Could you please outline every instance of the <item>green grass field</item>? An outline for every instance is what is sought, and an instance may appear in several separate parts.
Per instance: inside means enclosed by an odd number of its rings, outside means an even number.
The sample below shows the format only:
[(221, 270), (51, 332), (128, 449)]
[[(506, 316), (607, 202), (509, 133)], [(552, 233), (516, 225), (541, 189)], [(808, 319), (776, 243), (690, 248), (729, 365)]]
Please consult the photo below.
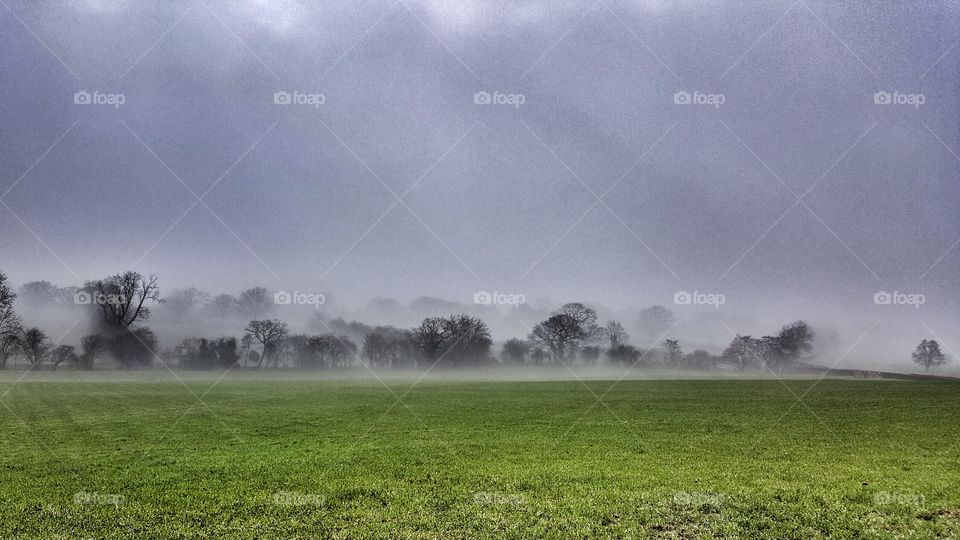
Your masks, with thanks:
[(18, 372), (1, 375), (0, 440), (0, 538), (943, 538), (960, 538), (960, 383), (841, 380), (623, 380), (555, 381), (473, 381), (391, 378), (386, 383), (285, 374), (282, 380), (233, 372), (213, 387), (217, 374), (191, 375), (185, 385), (160, 372), (111, 374), (33, 374), (16, 384)]

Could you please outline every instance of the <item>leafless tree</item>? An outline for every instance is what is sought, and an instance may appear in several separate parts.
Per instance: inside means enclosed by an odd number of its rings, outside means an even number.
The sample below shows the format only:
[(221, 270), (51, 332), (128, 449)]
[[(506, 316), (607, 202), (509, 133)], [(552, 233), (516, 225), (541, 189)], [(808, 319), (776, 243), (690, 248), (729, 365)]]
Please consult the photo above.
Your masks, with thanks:
[(663, 342), (664, 355), (664, 359), (667, 364), (671, 366), (677, 366), (679, 363), (683, 355), (681, 347), (678, 340), (672, 340), (668, 339)]
[(128, 328), (138, 321), (149, 319), (151, 309), (147, 306), (148, 302), (157, 303), (161, 302), (157, 276), (151, 275), (147, 278), (135, 271), (127, 271), (88, 284), (87, 288), (92, 290), (93, 300), (101, 310), (107, 323), (114, 328)]
[(577, 344), (584, 339), (586, 334), (578, 320), (566, 313), (558, 313), (535, 325), (528, 337), (531, 341), (546, 348), (555, 362), (561, 363), (569, 360), (576, 349)]
[(20, 338), (20, 344), (22, 352), (27, 358), (30, 363), (32, 369), (40, 368), (51, 347), (47, 335), (38, 328), (33, 327), (22, 331)]
[(272, 311), (273, 307), (273, 299), (265, 287), (255, 287), (242, 292), (238, 300), (238, 306), (241, 313), (245, 316), (253, 319), (257, 319), (266, 315)]
[(612, 320), (607, 322), (603, 329), (604, 336), (609, 340), (609, 347), (612, 348), (625, 343), (629, 340), (629, 336), (622, 324), (614, 320)]
[(760, 357), (760, 344), (750, 336), (742, 336), (738, 334), (733, 339), (723, 353), (723, 357), (733, 360), (740, 371), (744, 371), (748, 364), (756, 362)]
[(271, 361), (277, 358), (280, 346), (286, 337), (288, 332), (286, 323), (276, 319), (270, 320), (252, 320), (245, 329), (248, 335), (261, 344), (262, 348), (262, 353), (258, 361), (257, 365), (258, 369), (265, 360), (268, 367)]

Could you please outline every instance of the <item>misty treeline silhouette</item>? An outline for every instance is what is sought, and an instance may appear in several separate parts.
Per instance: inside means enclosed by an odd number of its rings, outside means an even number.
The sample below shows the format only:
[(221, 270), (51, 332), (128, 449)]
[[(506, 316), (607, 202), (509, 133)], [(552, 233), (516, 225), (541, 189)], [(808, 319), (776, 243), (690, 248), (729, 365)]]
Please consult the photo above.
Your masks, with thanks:
[[(802, 319), (782, 327), (776, 334), (759, 337), (736, 335), (720, 356), (701, 349), (685, 354), (680, 341), (667, 337), (676, 320), (669, 309), (657, 305), (639, 312), (651, 348), (639, 348), (630, 343), (630, 336), (619, 320), (599, 321), (595, 310), (581, 303), (567, 303), (533, 326), (526, 339), (509, 339), (495, 352), (490, 330), (482, 319), (466, 314), (424, 318), (415, 328), (370, 325), (360, 322), (316, 317), (313, 324), (323, 329), (317, 334), (292, 333), (283, 320), (264, 317), (274, 308), (274, 297), (263, 287), (253, 287), (236, 296), (224, 294), (213, 297), (194, 288), (181, 289), (162, 299), (157, 276), (129, 271), (86, 283), (81, 287), (59, 288), (45, 281), (30, 282), (21, 287), (18, 295), (30, 306), (47, 305), (89, 316), (94, 330), (80, 339), (80, 351), (73, 345), (55, 344), (41, 328), (26, 326), (13, 307), (17, 296), (4, 273), (0, 272), (0, 368), (6, 367), (8, 360), (17, 354), (32, 368), (67, 366), (81, 370), (92, 370), (96, 364), (111, 361), (123, 368), (139, 368), (160, 364), (188, 369), (270, 368), (337, 369), (365, 366), (375, 368), (474, 367), (501, 365), (609, 365), (623, 367), (659, 366), (705, 370), (719, 369), (789, 369), (813, 350), (814, 331)], [(223, 323), (243, 317), (247, 319), (242, 336), (186, 337), (178, 345), (160, 350), (156, 336), (144, 323), (150, 319), (152, 307), (163, 302), (167, 316), (185, 318), (194, 310)], [(947, 362), (935, 340), (922, 340), (912, 359), (928, 370)]]

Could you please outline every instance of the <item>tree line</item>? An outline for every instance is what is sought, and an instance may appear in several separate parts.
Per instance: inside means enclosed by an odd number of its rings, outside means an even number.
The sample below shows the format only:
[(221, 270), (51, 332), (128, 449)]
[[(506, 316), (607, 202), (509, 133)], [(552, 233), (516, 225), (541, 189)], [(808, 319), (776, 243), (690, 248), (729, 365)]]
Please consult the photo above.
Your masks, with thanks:
[[(337, 369), (366, 366), (378, 369), (439, 367), (485, 367), (499, 364), (549, 366), (608, 364), (623, 367), (663, 367), (708, 370), (721, 368), (741, 370), (758, 369), (781, 371), (795, 365), (813, 351), (814, 330), (802, 319), (784, 326), (777, 333), (763, 336), (736, 335), (720, 356), (699, 348), (685, 354), (679, 340), (666, 337), (674, 319), (672, 313), (660, 305), (641, 311), (641, 317), (659, 325), (663, 333), (655, 346), (644, 349), (632, 345), (626, 328), (615, 319), (601, 323), (595, 310), (581, 303), (567, 303), (530, 328), (526, 339), (508, 339), (496, 353), (488, 326), (479, 318), (465, 314), (424, 318), (416, 327), (372, 326), (357, 321), (319, 320), (326, 332), (315, 334), (291, 333), (286, 323), (279, 319), (250, 318), (241, 337), (188, 337), (176, 346), (159, 350), (156, 336), (144, 323), (150, 319), (151, 307), (162, 302), (172, 302), (175, 308), (201, 303), (210, 315), (267, 314), (273, 301), (266, 288), (254, 287), (236, 297), (221, 295), (213, 298), (195, 289), (181, 289), (169, 298), (161, 298), (157, 276), (128, 271), (85, 283), (83, 287), (59, 289), (46, 282), (32, 282), (22, 287), (19, 294), (47, 298), (73, 297), (72, 303), (93, 316), (95, 331), (81, 338), (79, 352), (74, 345), (55, 345), (41, 328), (24, 325), (13, 306), (18, 295), (0, 271), (0, 368), (4, 368), (11, 357), (19, 354), (32, 369), (66, 367), (91, 371), (98, 362), (111, 359), (124, 368), (141, 368), (157, 363), (188, 369), (270, 368)], [(947, 362), (936, 341), (924, 339), (912, 354), (911, 360), (929, 370)]]

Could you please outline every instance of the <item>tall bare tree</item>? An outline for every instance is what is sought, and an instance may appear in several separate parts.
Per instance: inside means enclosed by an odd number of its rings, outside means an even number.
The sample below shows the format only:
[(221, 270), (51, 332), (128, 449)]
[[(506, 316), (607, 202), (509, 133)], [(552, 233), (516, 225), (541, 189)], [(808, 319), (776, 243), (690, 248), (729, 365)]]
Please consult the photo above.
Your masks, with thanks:
[(272, 359), (276, 359), (279, 352), (279, 348), (288, 334), (286, 323), (276, 319), (270, 320), (252, 320), (245, 329), (248, 335), (261, 344), (262, 348), (262, 353), (258, 361), (257, 365), (258, 369), (265, 360), (268, 368)]
[(150, 313), (149, 303), (157, 303), (161, 302), (157, 276), (153, 275), (146, 277), (136, 271), (127, 271), (88, 284), (87, 288), (95, 295), (93, 299), (101, 310), (107, 324), (115, 328), (128, 328), (138, 321), (149, 319)]

